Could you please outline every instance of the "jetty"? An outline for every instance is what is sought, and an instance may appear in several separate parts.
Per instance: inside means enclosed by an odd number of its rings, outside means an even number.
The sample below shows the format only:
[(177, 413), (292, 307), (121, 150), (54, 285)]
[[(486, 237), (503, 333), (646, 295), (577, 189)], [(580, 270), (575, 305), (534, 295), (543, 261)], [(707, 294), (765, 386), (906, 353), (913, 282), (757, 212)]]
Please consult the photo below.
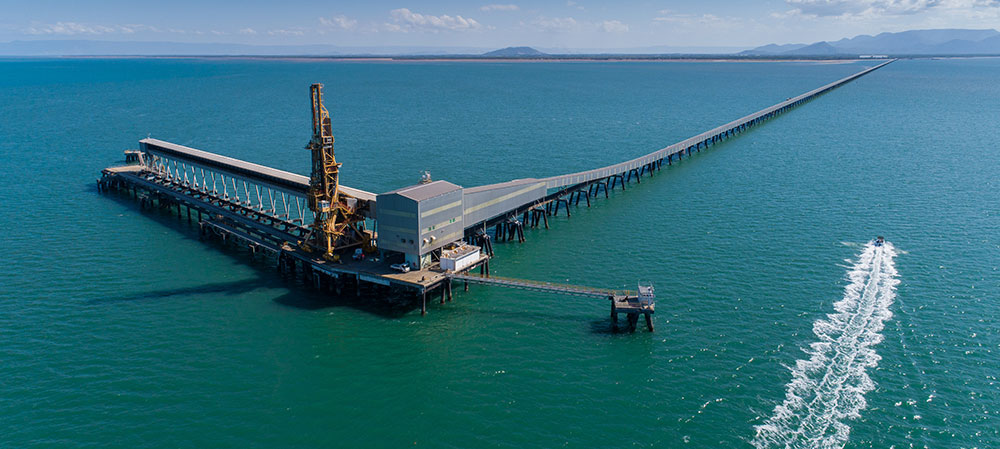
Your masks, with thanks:
[(440, 294), (441, 302), (451, 301), (453, 282), (473, 283), (609, 300), (613, 324), (617, 325), (617, 313), (627, 313), (632, 330), (639, 315), (645, 315), (648, 327), (652, 331), (652, 286), (645, 301), (643, 290), (631, 291), (560, 285), (537, 281), (491, 277), (489, 271), (494, 242), (525, 242), (525, 227), (548, 226), (548, 221), (562, 210), (567, 215), (584, 200), (588, 208), (592, 200), (650, 176), (686, 156), (722, 142), (894, 61), (890, 60), (642, 156), (605, 167), (544, 178), (526, 178), (482, 186), (464, 187), (426, 176), (420, 183), (379, 194), (339, 184), (340, 164), (334, 159), (332, 127), (322, 100), (322, 84), (310, 86), (313, 114), (313, 136), (307, 148), (314, 158), (310, 177), (152, 138), (140, 139), (138, 150), (125, 151), (126, 164), (105, 168), (96, 184), (101, 192), (119, 192), (137, 200), (142, 208), (157, 208), (176, 212), (179, 217), (198, 222), (201, 236), (244, 247), (252, 258), (271, 257), (281, 272), (300, 277), (317, 290), (340, 294), (381, 296), (404, 293), (420, 298), (421, 313), (426, 313), (429, 295)]

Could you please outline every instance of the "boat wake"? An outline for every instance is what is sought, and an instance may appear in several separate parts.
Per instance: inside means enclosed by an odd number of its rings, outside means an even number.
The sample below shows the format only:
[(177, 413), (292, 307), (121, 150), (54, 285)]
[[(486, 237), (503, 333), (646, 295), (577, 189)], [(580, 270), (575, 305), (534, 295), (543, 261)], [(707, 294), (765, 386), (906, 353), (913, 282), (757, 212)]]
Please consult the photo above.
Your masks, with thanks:
[(798, 360), (792, 370), (792, 380), (786, 385), (786, 397), (763, 424), (755, 426), (756, 434), (751, 443), (757, 448), (842, 448), (848, 440), (850, 428), (846, 421), (858, 418), (867, 404), (864, 395), (875, 387), (865, 370), (875, 367), (881, 358), (872, 347), (883, 341), (881, 331), (892, 313), (889, 309), (895, 297), (895, 286), (899, 283), (894, 265), (895, 249), (888, 241), (880, 247), (870, 241), (848, 273), (849, 284), (845, 289), (843, 299), (834, 304), (836, 312), (814, 323), (814, 332), (818, 340), (805, 350), (809, 358)]

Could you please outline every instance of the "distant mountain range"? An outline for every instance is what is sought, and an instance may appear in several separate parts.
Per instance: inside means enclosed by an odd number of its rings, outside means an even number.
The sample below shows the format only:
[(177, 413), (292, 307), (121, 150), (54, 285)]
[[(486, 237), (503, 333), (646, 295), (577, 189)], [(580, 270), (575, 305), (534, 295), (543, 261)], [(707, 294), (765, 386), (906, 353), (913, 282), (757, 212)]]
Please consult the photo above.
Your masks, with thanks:
[(787, 44), (783, 45), (771, 44), (738, 53), (747, 56), (837, 56), (884, 54), (889, 55), (1000, 55), (1000, 32), (994, 29), (980, 30), (944, 29), (936, 30), (916, 30), (894, 33), (882, 33), (874, 36), (862, 35), (831, 42), (823, 41), (810, 44)]
[(525, 46), (509, 47), (497, 50), (479, 47), (387, 46), (353, 47), (321, 44), (307, 45), (259, 45), (228, 43), (190, 43), (147, 41), (52, 40), (31, 40), (0, 43), (0, 56), (233, 56), (408, 57), (534, 58), (611, 57), (618, 55), (635, 55), (639, 57), (708, 57), (707, 55), (755, 57), (855, 57), (861, 55), (917, 56), (922, 55), (958, 56), (963, 55), (1000, 55), (1000, 32), (993, 30), (938, 29), (864, 35), (833, 41), (823, 41), (810, 44), (771, 44), (744, 51), (733, 47), (682, 47), (660, 46), (594, 49), (529, 47)]
[(151, 41), (51, 40), (24, 40), (0, 43), (0, 56), (173, 56), (182, 55), (215, 56), (428, 56), (513, 57), (537, 57), (547, 55), (608, 55), (631, 54), (655, 55), (666, 54), (733, 54), (747, 47), (691, 47), (661, 46), (614, 48), (554, 48), (510, 47), (498, 50), (480, 47), (420, 46), (380, 46), (356, 47), (319, 44), (311, 45), (261, 45), (226, 43), (194, 43)]

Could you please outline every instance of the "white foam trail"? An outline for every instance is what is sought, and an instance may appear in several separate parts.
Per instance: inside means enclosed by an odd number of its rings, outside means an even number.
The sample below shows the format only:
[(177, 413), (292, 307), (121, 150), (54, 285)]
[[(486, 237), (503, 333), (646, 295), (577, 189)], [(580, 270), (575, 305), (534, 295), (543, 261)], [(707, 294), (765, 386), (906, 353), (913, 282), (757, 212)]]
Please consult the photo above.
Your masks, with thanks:
[(884, 322), (893, 316), (889, 309), (895, 297), (895, 286), (899, 283), (894, 265), (895, 249), (889, 242), (878, 248), (870, 241), (847, 274), (850, 282), (846, 287), (843, 299), (834, 304), (836, 313), (829, 314), (825, 320), (817, 320), (813, 327), (818, 340), (805, 350), (809, 358), (798, 360), (792, 370), (792, 380), (787, 384), (785, 401), (775, 408), (772, 415), (763, 424), (755, 426), (756, 434), (751, 443), (757, 448), (842, 448), (847, 442), (850, 430), (847, 421), (858, 417), (867, 404), (864, 395), (874, 388), (874, 384), (866, 372), (867, 368), (876, 366), (881, 358), (872, 347), (881, 342)]

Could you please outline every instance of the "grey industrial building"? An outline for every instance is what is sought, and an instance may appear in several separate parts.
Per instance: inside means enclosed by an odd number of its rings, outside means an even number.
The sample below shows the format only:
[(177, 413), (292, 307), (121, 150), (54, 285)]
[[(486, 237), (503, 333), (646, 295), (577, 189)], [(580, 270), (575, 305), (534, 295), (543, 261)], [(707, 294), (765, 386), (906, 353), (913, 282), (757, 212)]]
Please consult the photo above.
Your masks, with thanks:
[(463, 190), (460, 186), (444, 181), (434, 181), (428, 183), (413, 185), (378, 195), (376, 200), (378, 243), (380, 250), (404, 253), (407, 263), (416, 268), (424, 267), (430, 265), (432, 252), (449, 243), (461, 240), (464, 234), (463, 207)]

